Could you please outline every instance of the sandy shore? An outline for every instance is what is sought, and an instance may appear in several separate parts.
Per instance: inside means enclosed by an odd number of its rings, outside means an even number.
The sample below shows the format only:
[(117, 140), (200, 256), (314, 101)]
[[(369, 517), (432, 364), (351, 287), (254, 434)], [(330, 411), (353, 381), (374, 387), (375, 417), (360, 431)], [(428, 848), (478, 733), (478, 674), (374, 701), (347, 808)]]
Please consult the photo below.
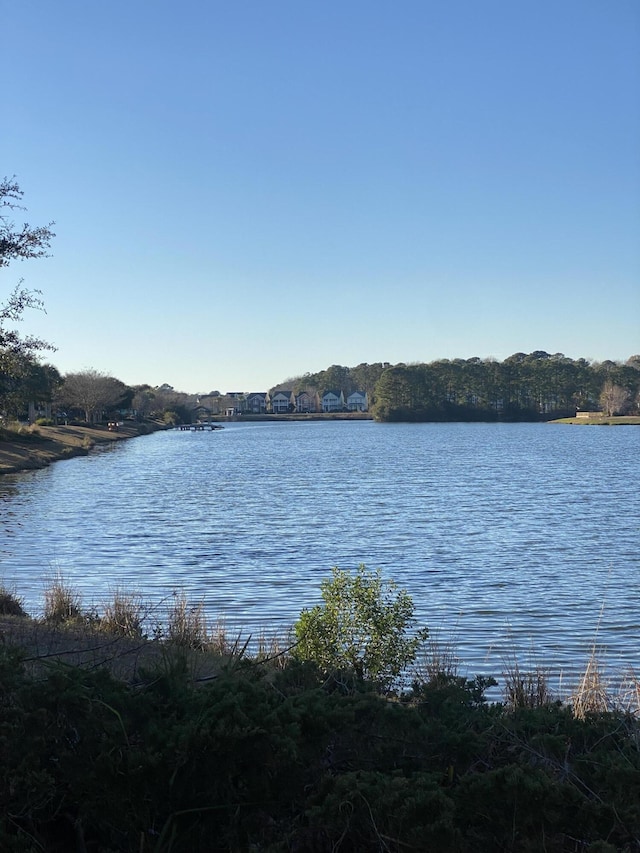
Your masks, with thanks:
[(41, 468), (55, 461), (85, 454), (95, 445), (132, 438), (165, 428), (163, 424), (152, 422), (126, 422), (116, 431), (109, 431), (106, 426), (38, 426), (19, 435), (6, 432), (0, 434), (0, 475)]

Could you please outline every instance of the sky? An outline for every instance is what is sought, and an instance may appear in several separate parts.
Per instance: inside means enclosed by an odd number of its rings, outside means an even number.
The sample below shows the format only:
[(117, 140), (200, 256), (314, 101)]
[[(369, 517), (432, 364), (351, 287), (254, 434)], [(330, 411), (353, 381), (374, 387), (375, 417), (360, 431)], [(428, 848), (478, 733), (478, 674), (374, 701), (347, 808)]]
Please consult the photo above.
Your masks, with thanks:
[(265, 390), (284, 380), (336, 364), (427, 362), (442, 358), (502, 358), (539, 349), (576, 358), (624, 360), (640, 351), (640, 3), (636, 0), (185, 0), (21, 0), (3, 5), (2, 100), (0, 175), (17, 176), (28, 212), (15, 211), (16, 224), (55, 222), (51, 258), (13, 264), (1, 272), (0, 301), (22, 277), (27, 288), (41, 289), (47, 314), (30, 311), (20, 327), (57, 345), (47, 359), (63, 373), (93, 368), (132, 384), (168, 385), (189, 393)]

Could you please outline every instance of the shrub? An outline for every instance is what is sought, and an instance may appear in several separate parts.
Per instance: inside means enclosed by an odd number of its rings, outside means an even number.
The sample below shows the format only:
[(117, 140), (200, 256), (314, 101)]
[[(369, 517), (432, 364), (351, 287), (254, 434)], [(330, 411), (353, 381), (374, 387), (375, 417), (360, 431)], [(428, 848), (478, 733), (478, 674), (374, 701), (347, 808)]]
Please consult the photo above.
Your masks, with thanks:
[(54, 421), (50, 418), (42, 417), (36, 419), (35, 424), (38, 426), (54, 426)]
[(375, 682), (381, 689), (389, 689), (408, 665), (414, 661), (421, 645), (429, 635), (426, 628), (420, 629), (412, 636), (407, 633), (414, 623), (414, 607), (412, 599), (404, 589), (399, 589), (393, 581), (384, 581), (379, 570), (370, 573), (362, 563), (354, 574), (336, 567), (332, 571), (332, 578), (322, 581), (321, 592), (324, 603), (302, 612), (294, 627), (297, 643), (292, 654), (299, 659), (313, 661), (326, 673), (348, 672), (360, 680)]

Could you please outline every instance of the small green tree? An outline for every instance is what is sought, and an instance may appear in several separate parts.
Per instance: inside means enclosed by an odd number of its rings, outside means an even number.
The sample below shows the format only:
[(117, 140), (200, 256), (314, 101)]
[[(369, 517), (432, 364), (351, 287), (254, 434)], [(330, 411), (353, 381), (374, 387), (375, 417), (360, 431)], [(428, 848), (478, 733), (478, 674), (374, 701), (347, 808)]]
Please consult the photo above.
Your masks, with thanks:
[(379, 569), (370, 573), (362, 563), (354, 574), (336, 567), (332, 569), (332, 577), (321, 582), (321, 593), (324, 604), (303, 610), (294, 627), (297, 643), (293, 653), (298, 659), (314, 661), (325, 672), (348, 671), (361, 680), (374, 681), (383, 689), (388, 689), (408, 665), (414, 661), (420, 646), (428, 637), (428, 628), (421, 628), (411, 635), (410, 631), (414, 624), (414, 606), (411, 596), (392, 581), (384, 581)]

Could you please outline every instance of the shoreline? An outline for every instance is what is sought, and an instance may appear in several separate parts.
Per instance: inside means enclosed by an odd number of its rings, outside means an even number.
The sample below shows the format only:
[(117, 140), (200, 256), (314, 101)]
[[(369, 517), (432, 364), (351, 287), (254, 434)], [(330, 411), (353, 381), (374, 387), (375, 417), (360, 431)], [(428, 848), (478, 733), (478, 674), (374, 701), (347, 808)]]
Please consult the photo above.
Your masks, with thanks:
[(167, 428), (163, 423), (151, 421), (141, 423), (126, 422), (119, 426), (118, 431), (109, 431), (107, 427), (100, 425), (86, 426), (72, 425), (50, 426), (36, 426), (19, 433), (0, 432), (0, 475), (20, 473), (44, 468), (53, 462), (88, 454), (91, 449), (98, 445), (133, 438)]
[(640, 425), (640, 416), (607, 416), (603, 415), (599, 417), (579, 417), (563, 418), (551, 421), (549, 423), (586, 426), (601, 426)]

